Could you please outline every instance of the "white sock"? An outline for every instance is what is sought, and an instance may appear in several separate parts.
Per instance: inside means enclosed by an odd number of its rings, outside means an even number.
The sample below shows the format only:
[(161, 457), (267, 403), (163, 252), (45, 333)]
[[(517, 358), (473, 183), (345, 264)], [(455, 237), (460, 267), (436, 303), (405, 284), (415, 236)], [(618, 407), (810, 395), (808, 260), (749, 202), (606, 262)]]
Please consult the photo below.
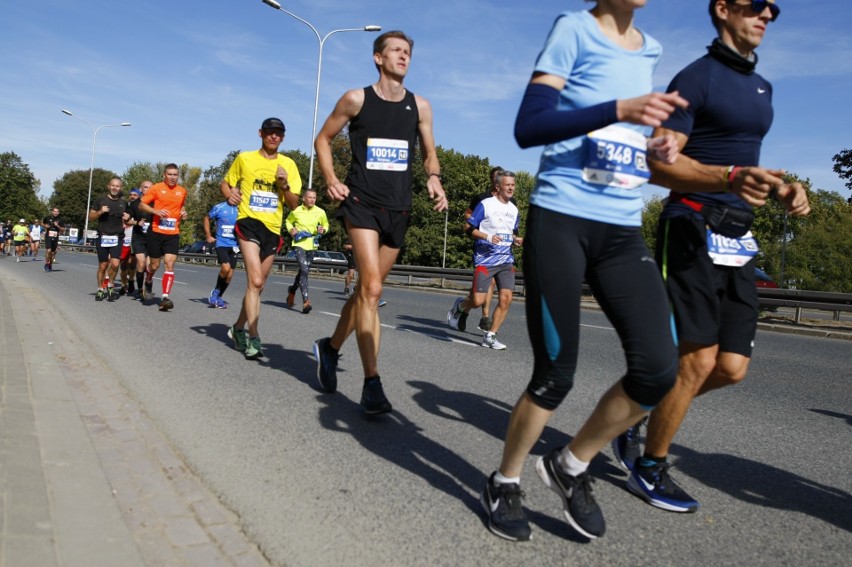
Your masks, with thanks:
[(560, 454), (557, 459), (558, 464), (560, 465), (564, 472), (571, 476), (577, 476), (585, 472), (588, 468), (590, 463), (581, 461), (566, 447)]
[(493, 482), (497, 485), (508, 484), (514, 483), (515, 484), (520, 484), (520, 477), (506, 477), (498, 470), (495, 474), (493, 478)]

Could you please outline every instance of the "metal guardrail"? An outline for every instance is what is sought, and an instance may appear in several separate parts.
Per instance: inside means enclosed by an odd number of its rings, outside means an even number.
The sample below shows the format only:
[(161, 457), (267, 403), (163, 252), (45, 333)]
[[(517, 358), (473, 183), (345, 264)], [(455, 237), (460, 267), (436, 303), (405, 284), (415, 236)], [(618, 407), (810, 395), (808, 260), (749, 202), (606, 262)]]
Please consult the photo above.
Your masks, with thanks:
[[(785, 307), (795, 309), (795, 322), (800, 322), (803, 309), (832, 312), (834, 321), (839, 321), (841, 312), (852, 312), (852, 294), (786, 289), (758, 288), (760, 307)], [(472, 281), (473, 271), (469, 269), (438, 268), (422, 266), (394, 265), (389, 277), (406, 285), (457, 289), (467, 287)], [(215, 254), (195, 254), (181, 253), (178, 258), (180, 262), (201, 264), (218, 265), (218, 260)], [(346, 273), (346, 266), (330, 264), (317, 260), (311, 268), (317, 273)], [(296, 269), (297, 261), (280, 256), (275, 259), (273, 270), (283, 274), (287, 266)], [(525, 292), (524, 277), (522, 272), (516, 272), (516, 293), (522, 296)], [(63, 244), (63, 248), (80, 251), (93, 252), (94, 246)], [(583, 285), (584, 294), (591, 294), (588, 285)], [(242, 264), (238, 256), (236, 269), (243, 268)]]

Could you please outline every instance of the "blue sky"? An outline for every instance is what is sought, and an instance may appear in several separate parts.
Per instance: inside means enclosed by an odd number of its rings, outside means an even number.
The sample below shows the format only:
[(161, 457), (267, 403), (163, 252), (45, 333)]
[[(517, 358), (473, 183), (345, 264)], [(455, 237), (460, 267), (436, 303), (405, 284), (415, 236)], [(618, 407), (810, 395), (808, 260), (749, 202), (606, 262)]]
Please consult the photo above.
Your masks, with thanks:
[[(0, 151), (16, 151), (42, 182), (41, 196), (51, 195), (53, 182), (71, 169), (88, 169), (91, 155), (92, 129), (59, 111), (64, 107), (97, 126), (127, 121), (131, 128), (104, 128), (98, 133), (95, 165), (121, 173), (135, 161), (192, 163), (203, 168), (219, 164), (230, 150), (258, 148), (257, 128), (266, 116), (279, 116), (288, 127), (283, 148), (309, 151), (318, 48), (316, 37), (306, 25), (256, 0), (198, 0), (119, 2), (112, 0), (38, 1), (4, 0), (0, 24)], [(385, 30), (402, 29), (416, 40), (407, 87), (432, 101), (436, 142), (444, 147), (489, 158), (493, 165), (535, 173), (541, 149), (519, 150), (511, 134), (515, 115), (534, 62), (555, 16), (562, 11), (587, 9), (592, 5), (578, 0), (524, 2), (467, 0), (394, 1), (292, 0), (281, 5), (309, 21), (324, 35), (331, 30), (377, 24)], [(774, 84), (775, 121), (762, 149), (762, 165), (783, 168), (810, 179), (816, 188), (849, 193), (832, 169), (831, 156), (852, 145), (852, 113), (848, 103), (852, 87), (852, 4), (846, 0), (779, 0), (782, 16), (770, 26), (761, 49), (758, 70)], [(713, 36), (704, 0), (651, 0), (637, 14), (636, 24), (661, 42), (665, 51), (655, 77), (655, 87), (663, 90), (676, 71), (704, 53)], [(369, 85), (377, 75), (370, 56), (375, 33), (337, 33), (325, 42), (318, 121), (319, 127), (345, 89)]]

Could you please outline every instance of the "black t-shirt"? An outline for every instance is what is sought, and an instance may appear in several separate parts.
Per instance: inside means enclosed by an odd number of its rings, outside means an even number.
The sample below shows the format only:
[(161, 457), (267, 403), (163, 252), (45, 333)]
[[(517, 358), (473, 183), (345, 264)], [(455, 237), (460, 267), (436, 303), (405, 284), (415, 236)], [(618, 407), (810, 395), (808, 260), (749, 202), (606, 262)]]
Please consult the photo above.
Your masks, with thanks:
[(59, 216), (55, 217), (52, 215), (48, 215), (43, 219), (42, 224), (46, 226), (45, 233), (45, 238), (58, 238), (64, 229), (65, 225), (64, 220)]
[(105, 205), (109, 208), (108, 212), (100, 214), (98, 218), (98, 233), (108, 235), (120, 235), (124, 233), (123, 215), (127, 208), (127, 202), (123, 199), (112, 199), (107, 196), (103, 196), (93, 205), (92, 210), (98, 211)]
[(133, 235), (145, 235), (153, 217), (152, 213), (147, 213), (140, 210), (139, 207), (142, 199), (137, 199), (128, 203), (128, 211), (133, 220), (137, 221), (137, 224), (133, 226)]

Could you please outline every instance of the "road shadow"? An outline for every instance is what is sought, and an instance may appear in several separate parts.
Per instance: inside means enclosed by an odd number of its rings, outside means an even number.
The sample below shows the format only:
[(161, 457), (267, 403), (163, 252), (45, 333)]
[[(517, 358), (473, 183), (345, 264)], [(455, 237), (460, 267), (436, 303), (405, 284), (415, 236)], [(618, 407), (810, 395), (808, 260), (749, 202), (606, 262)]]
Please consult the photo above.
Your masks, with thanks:
[(807, 410), (821, 415), (841, 419), (846, 421), (848, 425), (852, 426), (852, 415), (835, 412), (829, 410), (825, 410), (813, 408), (811, 408)]
[[(747, 503), (769, 508), (798, 512), (821, 520), (848, 532), (852, 532), (852, 495), (840, 489), (824, 485), (788, 471), (741, 457), (724, 454), (701, 453), (685, 447), (673, 447), (672, 452), (680, 457), (676, 464), (676, 469), (702, 483)], [(848, 478), (849, 470), (837, 471)]]

